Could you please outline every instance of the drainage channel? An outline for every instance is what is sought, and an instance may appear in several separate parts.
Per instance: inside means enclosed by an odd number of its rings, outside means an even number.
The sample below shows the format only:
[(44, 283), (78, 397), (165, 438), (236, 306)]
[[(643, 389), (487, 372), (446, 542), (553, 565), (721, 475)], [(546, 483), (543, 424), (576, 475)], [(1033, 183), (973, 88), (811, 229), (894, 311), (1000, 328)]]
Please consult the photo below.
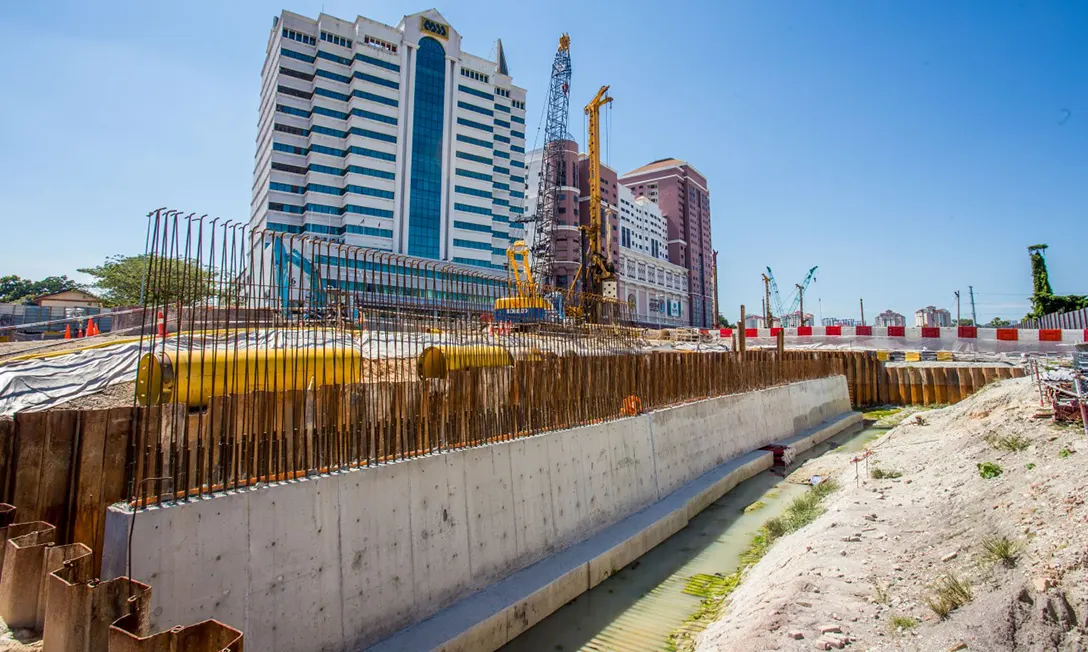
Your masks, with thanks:
[[(576, 650), (619, 652), (668, 649), (668, 638), (700, 607), (700, 598), (683, 592), (688, 581), (695, 574), (732, 573), (738, 568), (740, 555), (765, 521), (783, 512), (791, 499), (807, 490), (807, 486), (789, 482), (769, 470), (740, 484), (697, 516), (682, 530), (596, 587), (572, 601), (502, 648), (505, 652), (540, 651), (570, 652)], [(867, 428), (860, 431), (835, 436), (797, 458), (796, 465), (832, 450), (857, 451), (887, 430)], [(762, 507), (746, 512), (745, 508), (760, 502)]]

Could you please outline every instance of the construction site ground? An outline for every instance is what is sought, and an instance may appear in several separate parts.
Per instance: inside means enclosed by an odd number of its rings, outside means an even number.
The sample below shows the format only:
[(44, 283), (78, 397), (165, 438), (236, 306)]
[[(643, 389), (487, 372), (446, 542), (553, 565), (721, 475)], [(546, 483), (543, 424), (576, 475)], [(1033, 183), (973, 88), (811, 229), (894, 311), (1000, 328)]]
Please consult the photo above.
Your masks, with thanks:
[[(698, 651), (734, 651), (838, 649), (939, 651), (948, 650), (1088, 650), (1088, 508), (1085, 504), (1087, 442), (1080, 425), (1058, 425), (1039, 417), (1039, 397), (1029, 378), (1002, 381), (951, 407), (915, 413), (870, 445), (871, 457), (855, 464), (850, 453), (822, 455), (797, 471), (797, 476), (831, 475), (843, 486), (823, 503), (827, 510), (809, 525), (777, 541), (728, 598), (722, 617), (699, 636)], [(971, 599), (942, 618), (927, 604), (939, 598), (938, 586), (951, 578), (967, 585)], [(902, 473), (898, 478), (872, 479), (866, 467)], [(986, 550), (985, 542), (998, 546), (1013, 559), (1004, 562)]]

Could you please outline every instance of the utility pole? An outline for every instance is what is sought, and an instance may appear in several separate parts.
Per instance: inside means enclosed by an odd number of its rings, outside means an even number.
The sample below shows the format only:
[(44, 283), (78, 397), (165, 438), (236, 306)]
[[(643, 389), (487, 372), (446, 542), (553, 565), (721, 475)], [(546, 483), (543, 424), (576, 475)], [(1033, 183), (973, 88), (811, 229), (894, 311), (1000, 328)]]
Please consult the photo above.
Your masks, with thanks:
[(960, 291), (956, 290), (954, 293), (956, 301), (956, 321), (955, 326), (960, 326), (961, 313), (960, 306)]
[(771, 315), (770, 292), (770, 279), (766, 274), (762, 274), (762, 278), (765, 288), (765, 295), (764, 302), (765, 310), (764, 314), (766, 327), (773, 327), (773, 316)]
[(975, 301), (973, 291), (973, 286), (969, 286), (970, 301), (971, 305), (972, 317), (972, 325), (977, 327), (977, 321)]
[(804, 299), (804, 288), (799, 284), (795, 284), (795, 287), (798, 289), (800, 302), (800, 326), (805, 326)]
[(746, 322), (745, 305), (741, 303), (740, 310), (740, 321), (738, 324), (738, 348), (737, 350), (742, 359), (746, 350)]
[(864, 309), (864, 305), (863, 298), (860, 298), (859, 301), (860, 305), (861, 321), (861, 325), (864, 326), (865, 324)]

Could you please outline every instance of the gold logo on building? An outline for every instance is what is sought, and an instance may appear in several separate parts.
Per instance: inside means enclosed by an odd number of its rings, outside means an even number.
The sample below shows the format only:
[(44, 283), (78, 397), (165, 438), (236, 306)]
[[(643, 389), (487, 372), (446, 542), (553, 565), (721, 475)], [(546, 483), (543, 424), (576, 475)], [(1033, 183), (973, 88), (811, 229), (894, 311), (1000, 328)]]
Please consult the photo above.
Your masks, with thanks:
[(438, 36), (444, 39), (448, 39), (449, 35), (449, 26), (427, 18), (422, 16), (421, 21), (421, 30)]

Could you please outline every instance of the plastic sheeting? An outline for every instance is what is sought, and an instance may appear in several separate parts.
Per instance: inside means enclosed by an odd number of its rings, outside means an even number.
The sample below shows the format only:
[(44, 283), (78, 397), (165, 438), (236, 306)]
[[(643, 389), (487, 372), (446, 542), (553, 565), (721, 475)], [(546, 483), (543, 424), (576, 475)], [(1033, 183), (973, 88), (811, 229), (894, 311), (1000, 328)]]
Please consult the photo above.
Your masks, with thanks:
[[(243, 350), (250, 348), (295, 348), (350, 347), (360, 349), (365, 357), (376, 359), (414, 358), (429, 346), (448, 344), (488, 344), (505, 346), (515, 355), (545, 352), (561, 355), (568, 353), (607, 353), (598, 340), (588, 347), (583, 340), (523, 335), (496, 337), (482, 331), (477, 336), (396, 332), (366, 332), (355, 335), (329, 329), (268, 329), (233, 333), (199, 333), (174, 336), (156, 343), (156, 349), (174, 352), (207, 349)], [(150, 342), (135, 342), (81, 350), (72, 353), (15, 362), (0, 366), (0, 416), (9, 416), (17, 412), (48, 409), (75, 399), (100, 392), (113, 385), (135, 381), (140, 355), (149, 351)]]

